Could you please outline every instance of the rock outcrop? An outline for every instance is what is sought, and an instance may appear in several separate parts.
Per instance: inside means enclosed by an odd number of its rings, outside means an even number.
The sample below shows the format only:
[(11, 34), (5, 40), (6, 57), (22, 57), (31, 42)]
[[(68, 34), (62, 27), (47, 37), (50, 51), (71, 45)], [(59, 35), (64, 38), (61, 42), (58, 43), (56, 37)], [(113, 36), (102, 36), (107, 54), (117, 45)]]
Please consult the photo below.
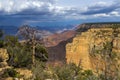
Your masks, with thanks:
[[(4, 75), (6, 75), (8, 70), (10, 70), (14, 72), (15, 71), (18, 72), (16, 74), (18, 73), (19, 75), (23, 77), (20, 77), (20, 79), (16, 78), (17, 80), (29, 79), (32, 78), (33, 74), (32, 74), (32, 71), (28, 69), (23, 69), (23, 68), (15, 68), (13, 69), (13, 67), (8, 65), (7, 61), (8, 61), (9, 58), (8, 52), (7, 52), (7, 49), (4, 49), (4, 48), (0, 48), (0, 80), (14, 80), (14, 78), (13, 77), (5, 77), (3, 78)], [(13, 71), (13, 70), (15, 70)], [(14, 73), (13, 74), (14, 74)]]
[[(99, 68), (103, 69), (105, 68), (105, 64), (108, 63), (104, 60), (105, 54), (106, 54), (110, 55), (112, 58), (112, 55), (117, 55), (116, 59), (120, 59), (118, 58), (120, 55), (120, 45), (119, 47), (120, 41), (120, 28), (115, 29), (113, 28), (92, 28), (85, 32), (80, 33), (82, 34), (77, 34), (76, 37), (73, 38), (73, 42), (72, 43), (68, 43), (66, 46), (66, 55), (67, 63), (72, 62), (78, 65), (78, 63), (79, 65), (80, 63), (84, 70), (88, 69), (95, 70), (93, 69)], [(118, 62), (120, 61), (118, 60), (117, 60)]]
[(9, 58), (8, 54), (6, 49), (0, 48), (0, 62), (6, 62)]
[(73, 40), (73, 42), (66, 45), (66, 54), (67, 62), (70, 63), (68, 62), (73, 62), (78, 65), (81, 61), (82, 63), (82, 65), (84, 68), (91, 69), (91, 65), (89, 55), (89, 45), (88, 47), (89, 41), (88, 42), (87, 37), (83, 36), (78, 36), (80, 35), (76, 36)]
[(0, 70), (1, 72), (4, 68), (8, 67), (7, 61), (9, 58), (9, 56), (6, 49), (0, 48)]

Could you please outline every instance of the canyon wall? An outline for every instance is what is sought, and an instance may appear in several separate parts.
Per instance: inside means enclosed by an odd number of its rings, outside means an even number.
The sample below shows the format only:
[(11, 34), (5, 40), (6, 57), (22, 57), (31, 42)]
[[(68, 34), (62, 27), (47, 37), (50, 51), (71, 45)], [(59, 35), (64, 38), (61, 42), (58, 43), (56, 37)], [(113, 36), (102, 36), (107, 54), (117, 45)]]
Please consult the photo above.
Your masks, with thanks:
[(68, 43), (66, 46), (66, 55), (67, 63), (71, 63), (70, 62), (77, 64), (76, 65), (82, 64), (80, 65), (84, 68), (82, 69), (88, 69), (93, 70), (97, 68), (102, 69), (106, 68), (105, 67), (106, 62), (107, 63), (105, 60), (106, 54), (111, 56), (112, 57), (114, 56), (117, 63), (120, 63), (119, 61), (120, 53), (120, 28), (93, 28), (91, 29), (90, 29), (84, 32), (77, 34), (75, 38), (74, 36), (72, 43)]

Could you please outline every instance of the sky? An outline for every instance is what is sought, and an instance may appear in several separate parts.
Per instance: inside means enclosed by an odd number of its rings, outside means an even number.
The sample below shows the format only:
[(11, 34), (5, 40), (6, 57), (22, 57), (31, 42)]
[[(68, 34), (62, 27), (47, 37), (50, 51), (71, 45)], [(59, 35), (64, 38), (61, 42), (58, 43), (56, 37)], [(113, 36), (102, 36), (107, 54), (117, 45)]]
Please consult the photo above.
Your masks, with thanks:
[(53, 25), (72, 24), (79, 24), (89, 22), (119, 22), (120, 20), (120, 0), (0, 0), (0, 25), (20, 25), (27, 24), (39, 26), (40, 25), (47, 25), (45, 26)]

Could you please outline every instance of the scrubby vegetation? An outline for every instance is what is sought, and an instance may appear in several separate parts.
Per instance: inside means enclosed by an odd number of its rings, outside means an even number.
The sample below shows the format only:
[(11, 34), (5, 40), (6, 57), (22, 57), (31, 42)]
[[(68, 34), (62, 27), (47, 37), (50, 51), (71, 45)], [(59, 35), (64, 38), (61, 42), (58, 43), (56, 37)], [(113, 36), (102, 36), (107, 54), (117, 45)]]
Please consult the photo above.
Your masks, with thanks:
[(17, 77), (18, 78), (22, 76), (16, 71), (16, 70), (12, 68), (8, 68), (7, 70), (6, 68), (3, 75), (0, 75), (4, 78), (9, 77), (15, 77), (13, 78)]
[(92, 71), (90, 70), (84, 70), (80, 67), (82, 66), (77, 66), (73, 63), (67, 64), (65, 64), (61, 66), (53, 66), (55, 67), (51, 66), (47, 66), (47, 68), (44, 63), (41, 63), (37, 64), (36, 68), (34, 68), (36, 79), (34, 80), (44, 80), (48, 79), (55, 80), (89, 80), (87, 79), (92, 80), (95, 78), (96, 78)]
[(118, 57), (119, 59), (119, 57), (117, 53), (112, 51), (112, 47), (113, 47), (111, 42), (106, 42), (104, 45), (103, 49), (99, 50), (95, 50), (94, 57), (97, 57), (97, 59), (99, 55), (100, 57), (100, 59), (104, 61), (104, 63), (103, 68), (104, 66), (103, 70), (99, 70), (97, 67), (96, 69), (98, 72), (101, 71), (100, 73), (102, 74), (97, 73), (99, 77), (97, 78), (100, 78), (102, 80), (120, 80), (120, 74), (119, 76), (120, 70), (120, 64), (118, 63), (119, 61)]
[[(20, 41), (19, 40), (17, 36), (8, 35), (3, 37), (2, 38), (3, 33), (0, 29), (0, 38), (1, 36), (0, 43), (0, 48), (6, 48), (9, 56), (9, 58), (7, 61), (9, 68), (7, 68), (2, 71), (0, 71), (0, 79), (8, 77), (19, 78), (23, 77), (25, 75), (21, 75), (17, 70), (19, 68), (27, 69), (31, 71), (33, 75), (28, 80), (48, 80), (46, 79), (55, 80), (120, 80), (120, 65), (118, 64), (117, 63), (116, 59), (119, 58), (120, 58), (117, 54), (117, 53), (112, 51), (113, 44), (110, 42), (109, 41), (104, 43), (102, 49), (96, 49), (94, 46), (94, 48), (91, 55), (92, 57), (96, 57), (99, 55), (105, 62), (105, 69), (103, 69), (100, 73), (96, 67), (96, 70), (94, 70), (99, 72), (95, 72), (92, 70), (84, 70), (80, 63), (77, 65), (73, 63), (59, 65), (55, 66), (53, 65), (51, 66), (46, 64), (46, 62), (48, 59), (48, 54), (46, 48), (39, 43), (35, 37), (34, 34), (35, 31), (33, 29), (33, 32), (26, 30), (28, 32), (27, 34), (22, 32), (21, 33), (22, 35), (20, 36), (24, 37), (25, 41), (24, 42)], [(115, 34), (116, 30), (114, 33), (115, 35), (112, 37), (117, 36), (118, 36), (116, 32)], [(28, 79), (22, 78), (25, 80), (27, 80)], [(26, 29), (28, 29), (27, 27)]]
[(35, 71), (34, 73), (36, 78), (34, 79), (37, 80), (48, 80), (46, 79), (55, 80), (120, 80), (120, 78), (119, 71), (116, 71), (117, 74), (118, 72), (118, 74), (114, 75), (114, 72), (112, 76), (111, 70), (110, 73), (105, 71), (104, 71), (100, 73), (95, 73), (91, 70), (83, 70), (81, 66), (77, 66), (73, 63), (67, 64), (62, 65), (64, 66), (60, 66), (52, 67), (48, 66), (46, 67), (42, 62), (41, 64), (37, 64), (37, 65), (34, 70)]
[[(7, 35), (3, 37), (2, 30), (0, 32), (0, 38), (1, 36), (0, 43), (0, 48), (6, 49), (9, 56), (9, 60), (8, 58), (7, 62), (5, 62), (7, 68), (4, 69), (5, 68), (1, 66), (0, 68), (3, 69), (1, 73), (1, 70), (0, 73), (0, 78), (3, 77), (3, 78), (8, 77), (18, 77), (19, 74), (16, 69), (18, 68), (22, 68), (26, 69), (25, 68), (29, 70), (33, 70), (32, 69), (34, 66), (33, 62), (31, 61), (33, 61), (33, 57), (41, 62), (42, 60), (42, 62), (46, 62), (48, 57), (48, 55), (47, 50), (43, 47), (42, 47), (40, 43), (37, 43), (37, 46), (35, 43), (35, 53), (34, 55), (32, 54), (33, 50), (33, 46), (31, 41), (29, 40), (28, 42), (27, 40), (24, 42), (19, 41), (18, 37), (17, 36)], [(2, 66), (2, 61), (1, 64)]]

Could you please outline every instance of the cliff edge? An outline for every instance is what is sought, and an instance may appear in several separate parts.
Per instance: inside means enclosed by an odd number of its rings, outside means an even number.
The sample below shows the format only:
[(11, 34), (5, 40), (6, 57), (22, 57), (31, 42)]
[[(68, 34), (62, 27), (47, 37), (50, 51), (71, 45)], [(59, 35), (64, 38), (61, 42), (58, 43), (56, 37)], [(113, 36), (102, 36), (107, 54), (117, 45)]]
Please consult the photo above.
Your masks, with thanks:
[[(67, 63), (73, 62), (74, 63), (78, 65), (78, 63), (79, 65), (80, 63), (83, 68), (83, 69), (88, 70), (86, 69), (95, 70), (97, 68), (102, 70), (105, 69), (106, 64), (107, 65), (111, 65), (115, 64), (116, 65), (120, 63), (119, 57), (120, 57), (120, 28), (116, 27), (117, 28), (113, 27), (107, 27), (105, 28), (93, 28), (89, 29), (86, 31), (76, 35), (76, 37), (74, 37), (72, 43), (68, 43), (66, 46), (66, 55)], [(111, 66), (111, 68), (115, 67), (117, 66)]]

